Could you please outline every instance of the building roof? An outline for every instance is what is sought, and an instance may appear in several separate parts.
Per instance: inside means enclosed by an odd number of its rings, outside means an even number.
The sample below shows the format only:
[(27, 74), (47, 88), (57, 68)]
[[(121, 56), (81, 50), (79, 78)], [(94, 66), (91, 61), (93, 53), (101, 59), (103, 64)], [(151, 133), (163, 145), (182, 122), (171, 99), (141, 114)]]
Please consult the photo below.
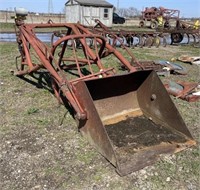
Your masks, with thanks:
[(67, 5), (70, 1), (74, 1), (81, 5), (85, 6), (89, 6), (102, 7), (108, 7), (112, 8), (113, 6), (113, 5), (104, 0), (70, 0), (68, 1), (67, 1), (65, 5)]

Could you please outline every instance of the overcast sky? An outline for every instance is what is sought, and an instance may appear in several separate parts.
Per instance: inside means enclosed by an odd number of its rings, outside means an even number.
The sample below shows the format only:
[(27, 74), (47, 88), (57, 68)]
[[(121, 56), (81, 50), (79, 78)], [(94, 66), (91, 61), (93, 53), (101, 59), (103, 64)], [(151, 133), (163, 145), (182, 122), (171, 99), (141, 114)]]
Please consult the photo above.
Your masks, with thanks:
[[(114, 5), (115, 7), (124, 8), (134, 7), (138, 9), (138, 10), (142, 10), (146, 7), (153, 7), (151, 6), (157, 7), (161, 6), (166, 8), (173, 9), (177, 9), (181, 11), (180, 14), (181, 17), (200, 17), (200, 0), (108, 0), (106, 1)], [(49, 9), (49, 0), (0, 0), (0, 9), (3, 10), (14, 10), (15, 7), (23, 7), (27, 9), (28, 11), (33, 12), (45, 12), (47, 13)], [(66, 0), (51, 0), (52, 2), (53, 8), (53, 12), (55, 13), (59, 13), (63, 12), (64, 4), (68, 1)]]

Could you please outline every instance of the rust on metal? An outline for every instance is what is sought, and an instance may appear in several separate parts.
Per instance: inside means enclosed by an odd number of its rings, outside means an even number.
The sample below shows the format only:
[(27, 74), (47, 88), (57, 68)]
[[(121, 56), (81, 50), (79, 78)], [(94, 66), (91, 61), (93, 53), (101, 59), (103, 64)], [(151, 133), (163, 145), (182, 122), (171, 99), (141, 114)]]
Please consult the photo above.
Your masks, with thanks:
[(199, 92), (199, 88), (198, 90), (199, 84), (195, 82), (189, 82), (179, 81), (177, 82), (170, 82), (167, 84), (165, 84), (165, 88), (167, 89), (168, 93), (176, 97), (176, 98), (180, 98), (189, 102), (194, 102), (199, 100), (200, 98), (200, 94), (195, 92)]

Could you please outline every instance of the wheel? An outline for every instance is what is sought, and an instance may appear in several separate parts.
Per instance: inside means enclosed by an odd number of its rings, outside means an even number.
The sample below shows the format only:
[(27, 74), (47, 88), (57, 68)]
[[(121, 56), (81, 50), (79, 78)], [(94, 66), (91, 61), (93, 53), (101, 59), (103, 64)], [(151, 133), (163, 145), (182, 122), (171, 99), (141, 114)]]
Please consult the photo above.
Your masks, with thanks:
[(179, 33), (172, 33), (171, 36), (171, 44), (176, 43), (180, 43), (183, 39), (184, 35), (183, 37), (183, 34)]
[(144, 27), (145, 23), (144, 25), (144, 21), (140, 21), (139, 23), (139, 27), (142, 27), (140, 28)]
[(150, 24), (151, 29), (156, 29), (157, 27), (157, 23), (158, 22), (155, 21), (151, 22), (151, 26)]
[(169, 29), (171, 27), (169, 21), (166, 21), (164, 24), (164, 28)]
[(119, 22), (119, 24), (124, 24), (126, 22), (122, 19), (120, 19)]

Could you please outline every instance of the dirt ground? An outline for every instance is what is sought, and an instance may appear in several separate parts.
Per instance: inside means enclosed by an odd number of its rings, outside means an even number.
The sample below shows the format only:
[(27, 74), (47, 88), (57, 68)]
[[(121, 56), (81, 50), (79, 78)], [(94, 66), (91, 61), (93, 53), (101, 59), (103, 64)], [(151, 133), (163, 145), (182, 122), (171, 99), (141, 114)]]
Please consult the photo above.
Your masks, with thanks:
[[(162, 157), (155, 164), (121, 178), (115, 171), (115, 168), (90, 145), (87, 140), (82, 137), (77, 128), (76, 123), (70, 113), (63, 105), (59, 105), (50, 88), (44, 81), (47, 76), (44, 72), (40, 78), (27, 76), (26, 78), (20, 78), (12, 75), (10, 71), (15, 69), (15, 58), (18, 54), (17, 45), (14, 43), (0, 43), (0, 58), (1, 62), (0, 75), (0, 189), (5, 190), (80, 190), (162, 190), (196, 190), (200, 189), (199, 178), (200, 165), (199, 161), (200, 159), (198, 146), (190, 148), (179, 153)], [(191, 46), (169, 46), (157, 48), (136, 48), (131, 50), (137, 59), (156, 60), (168, 60), (183, 54), (187, 54), (195, 56), (199, 56), (199, 49)], [(184, 119), (187, 126), (197, 143), (200, 142), (199, 136), (200, 132), (199, 127), (199, 112), (200, 102), (189, 103), (185, 101), (171, 97), (177, 108)], [(170, 80), (199, 81), (199, 66), (179, 63), (188, 70), (188, 74), (183, 76), (177, 75), (172, 75), (160, 78), (165, 82)]]

